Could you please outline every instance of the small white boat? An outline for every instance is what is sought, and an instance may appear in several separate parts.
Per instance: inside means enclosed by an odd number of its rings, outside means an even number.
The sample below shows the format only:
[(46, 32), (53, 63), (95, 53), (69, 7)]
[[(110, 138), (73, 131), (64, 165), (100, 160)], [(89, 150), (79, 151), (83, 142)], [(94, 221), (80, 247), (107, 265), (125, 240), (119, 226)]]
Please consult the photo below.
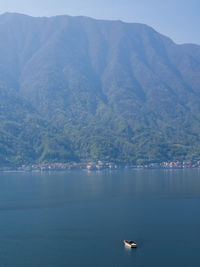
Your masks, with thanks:
[(132, 248), (136, 248), (137, 246), (137, 245), (134, 241), (130, 240), (124, 240), (125, 247), (126, 246)]

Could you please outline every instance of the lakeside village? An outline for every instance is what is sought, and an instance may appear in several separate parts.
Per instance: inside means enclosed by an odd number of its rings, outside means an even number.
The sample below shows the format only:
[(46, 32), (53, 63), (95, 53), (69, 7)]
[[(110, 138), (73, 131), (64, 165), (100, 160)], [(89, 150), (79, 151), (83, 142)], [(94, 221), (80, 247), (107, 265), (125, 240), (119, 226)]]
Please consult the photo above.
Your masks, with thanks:
[(101, 161), (80, 163), (73, 162), (69, 163), (46, 163), (27, 165), (23, 165), (19, 167), (12, 168), (8, 167), (0, 167), (0, 171), (26, 171), (24, 172), (31, 171), (58, 171), (79, 170), (84, 170), (93, 171), (104, 170), (109, 169), (107, 170), (128, 169), (160, 169), (158, 168), (167, 169), (175, 169), (196, 168), (200, 168), (200, 161), (193, 161), (187, 160), (189, 161), (175, 161), (169, 162), (155, 163), (151, 163), (142, 165), (122, 164), (118, 164), (111, 162), (105, 162)]

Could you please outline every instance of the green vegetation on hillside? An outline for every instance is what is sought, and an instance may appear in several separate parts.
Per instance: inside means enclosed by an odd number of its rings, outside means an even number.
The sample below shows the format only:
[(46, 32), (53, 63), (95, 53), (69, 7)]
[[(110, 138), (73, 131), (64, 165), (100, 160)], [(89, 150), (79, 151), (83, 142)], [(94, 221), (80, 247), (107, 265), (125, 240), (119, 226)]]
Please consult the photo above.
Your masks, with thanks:
[(113, 22), (93, 20), (89, 18), (64, 16), (49, 18), (35, 18), (17, 14), (8, 13), (0, 16), (0, 165), (42, 162), (59, 162), (89, 160), (105, 160), (119, 162), (132, 162), (136, 163), (159, 162), (170, 160), (200, 159), (200, 47), (196, 45), (177, 45), (167, 37), (161, 35), (149, 27), (141, 24), (127, 24), (119, 21)]

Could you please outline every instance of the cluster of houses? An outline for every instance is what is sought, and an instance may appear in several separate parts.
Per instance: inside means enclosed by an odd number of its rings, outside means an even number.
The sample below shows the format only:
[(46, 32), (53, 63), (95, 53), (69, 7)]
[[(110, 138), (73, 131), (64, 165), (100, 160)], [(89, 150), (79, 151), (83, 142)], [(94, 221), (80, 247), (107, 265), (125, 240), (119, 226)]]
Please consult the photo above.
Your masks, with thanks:
[(161, 163), (161, 167), (170, 168), (191, 168), (200, 167), (200, 161), (193, 161), (190, 160), (186, 161), (182, 161), (166, 162)]
[(195, 168), (200, 167), (200, 161), (176, 161), (157, 163), (153, 163), (141, 165), (125, 164), (117, 164), (112, 162), (108, 162), (98, 161), (96, 162), (92, 161), (90, 162), (86, 162), (78, 163), (74, 162), (68, 163), (46, 163), (27, 165), (23, 165), (16, 170), (21, 171), (46, 171), (67, 170), (86, 170), (91, 171), (108, 169), (112, 170), (125, 168), (128, 169), (138, 169), (147, 168), (151, 169), (162, 168), (170, 169), (181, 168)]
[(61, 170), (79, 170), (83, 169), (91, 171), (94, 170), (112, 169), (116, 169), (119, 168), (119, 165), (115, 164), (116, 163), (99, 161), (98, 162), (78, 163), (74, 162), (70, 163), (46, 163), (27, 165), (23, 165), (19, 167), (18, 166), (18, 171), (42, 171)]

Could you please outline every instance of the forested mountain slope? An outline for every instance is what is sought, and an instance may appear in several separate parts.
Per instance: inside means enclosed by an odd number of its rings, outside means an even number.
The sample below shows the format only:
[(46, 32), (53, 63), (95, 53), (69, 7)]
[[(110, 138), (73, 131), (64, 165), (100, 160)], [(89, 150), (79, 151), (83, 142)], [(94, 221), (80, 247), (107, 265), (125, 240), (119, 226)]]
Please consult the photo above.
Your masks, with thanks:
[(160, 34), (146, 25), (133, 23), (124, 23), (120, 21), (105, 21), (82, 17), (59, 16), (48, 18), (36, 18), (24, 15), (12, 13), (6, 13), (0, 16), (0, 164), (46, 161), (60, 161), (90, 159), (96, 159), (129, 162), (151, 162), (178, 159), (200, 159), (200, 46), (191, 44), (177, 45), (170, 39)]

